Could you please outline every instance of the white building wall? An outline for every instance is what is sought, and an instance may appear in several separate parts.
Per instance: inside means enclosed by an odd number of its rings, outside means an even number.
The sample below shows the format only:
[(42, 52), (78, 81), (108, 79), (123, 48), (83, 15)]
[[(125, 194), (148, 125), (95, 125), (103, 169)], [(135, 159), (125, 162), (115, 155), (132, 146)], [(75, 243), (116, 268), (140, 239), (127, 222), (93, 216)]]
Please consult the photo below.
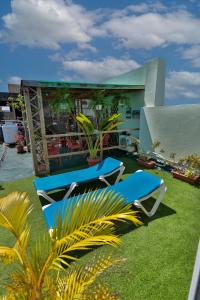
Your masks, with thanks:
[(141, 67), (145, 69), (145, 85), (144, 102), (144, 106), (159, 106), (164, 105), (164, 101), (165, 81), (165, 63), (163, 60), (158, 58), (158, 59), (153, 60)]
[(118, 76), (112, 78), (104, 82), (110, 84), (116, 84), (139, 85), (144, 85), (145, 91), (143, 95), (144, 97), (142, 100), (141, 104), (145, 106), (151, 106), (164, 105), (165, 78), (165, 61), (159, 58), (157, 58), (145, 64), (139, 68)]
[(176, 153), (176, 159), (180, 159), (179, 158), (189, 154), (196, 153), (200, 155), (200, 105), (193, 104), (195, 105), (186, 105), (151, 107), (145, 107), (141, 109), (140, 126), (140, 139), (142, 148), (146, 151), (151, 150), (151, 146), (154, 141), (158, 140), (162, 143), (158, 150), (158, 152), (161, 148), (165, 150), (164, 156), (167, 158), (170, 158), (170, 153)]

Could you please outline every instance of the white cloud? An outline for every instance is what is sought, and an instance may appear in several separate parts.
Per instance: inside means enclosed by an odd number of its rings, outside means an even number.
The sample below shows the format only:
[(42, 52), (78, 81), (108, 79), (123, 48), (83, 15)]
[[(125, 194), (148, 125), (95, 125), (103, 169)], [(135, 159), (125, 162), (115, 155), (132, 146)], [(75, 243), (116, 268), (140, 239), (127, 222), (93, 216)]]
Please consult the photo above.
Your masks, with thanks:
[(135, 13), (136, 14), (143, 14), (149, 12), (162, 12), (167, 10), (167, 7), (160, 2), (161, 1), (157, 1), (152, 3), (143, 2), (139, 4), (135, 4), (129, 5), (124, 8), (120, 10), (117, 10), (117, 9), (112, 12), (110, 12), (107, 16), (110, 20), (110, 14), (112, 18), (121, 18), (128, 15)]
[(184, 71), (176, 72), (178, 71), (173, 71), (169, 73), (169, 75), (166, 80), (166, 98), (170, 100), (176, 99), (180, 99), (180, 100), (184, 99), (188, 99), (189, 101), (196, 100), (200, 102), (200, 72), (190, 72)]
[(168, 8), (159, 1), (156, 1), (152, 3), (146, 3), (146, 2), (135, 5), (131, 5), (127, 7), (127, 11), (133, 12), (136, 13), (145, 13), (151, 11), (164, 11)]
[[(93, 61), (87, 60), (70, 60), (72, 61), (67, 60), (63, 61), (63, 65), (65, 70), (67, 71), (71, 71), (75, 73), (78, 80), (85, 80), (95, 82), (100, 82), (107, 79), (112, 77), (139, 67), (139, 65), (136, 61), (129, 59), (118, 59), (111, 57), (107, 57), (106, 59)], [(74, 75), (73, 78), (74, 80)]]
[(4, 30), (0, 32), (0, 39), (7, 42), (33, 47), (40, 47), (58, 49), (62, 43), (76, 43), (82, 47), (92, 47), (87, 44), (90, 42), (93, 35), (98, 35), (102, 32), (97, 28), (94, 25), (97, 13), (86, 11), (82, 6), (74, 4), (70, 1), (60, 0), (11, 0), (11, 6), (12, 12), (2, 17), (4, 24)]
[(143, 14), (137, 15), (128, 13), (120, 15), (113, 14), (108, 21), (103, 24), (103, 28), (109, 32), (113, 36), (118, 39), (120, 44), (125, 47), (130, 48), (140, 48), (149, 49), (160, 46), (165, 46), (172, 43), (181, 45), (182, 44), (196, 44), (200, 43), (200, 19), (196, 18), (192, 15), (184, 10), (178, 10), (180, 11), (169, 12), (164, 14), (160, 13), (150, 12)]
[(55, 49), (59, 49), (63, 44), (70, 43), (74, 43), (78, 45), (81, 50), (87, 49), (95, 53), (96, 49), (91, 43), (95, 37), (104, 37), (109, 36), (116, 39), (120, 45), (129, 48), (140, 48), (149, 49), (161, 46), (165, 46), (172, 43), (180, 45), (196, 45), (200, 43), (200, 20), (188, 12), (179, 5), (170, 4), (167, 8), (161, 1), (143, 2), (127, 6), (123, 9), (106, 12), (102, 9), (90, 11), (86, 10), (83, 6), (76, 4), (69, 0), (11, 0), (11, 12), (3, 17), (4, 29), (0, 31), (0, 40), (3, 42), (8, 42), (14, 45), (25, 45), (31, 47), (39, 47)]
[(8, 83), (16, 84), (20, 84), (21, 82), (21, 77), (17, 76), (12, 76), (8, 78)]
[(182, 56), (185, 60), (186, 59), (190, 60), (193, 66), (196, 67), (200, 67), (200, 45), (195, 45), (191, 47), (186, 49), (182, 49), (181, 52), (182, 52)]

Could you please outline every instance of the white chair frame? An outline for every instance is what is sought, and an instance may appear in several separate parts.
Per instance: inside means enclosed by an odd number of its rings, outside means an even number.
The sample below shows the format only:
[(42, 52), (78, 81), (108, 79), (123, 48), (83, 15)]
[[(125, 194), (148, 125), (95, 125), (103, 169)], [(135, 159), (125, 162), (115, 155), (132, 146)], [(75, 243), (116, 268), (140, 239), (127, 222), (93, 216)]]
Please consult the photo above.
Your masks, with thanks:
[[(121, 161), (119, 168), (115, 169), (115, 170), (108, 174), (99, 176), (98, 179), (103, 182), (110, 186), (110, 183), (105, 179), (108, 177), (116, 173), (116, 172), (120, 172), (119, 173), (116, 179), (114, 184), (119, 182), (122, 176), (125, 169), (125, 167)], [(44, 190), (37, 190), (37, 195), (42, 197), (48, 201), (48, 202), (52, 203), (56, 202), (53, 198), (48, 195)], [(72, 182), (68, 190), (64, 196), (63, 199), (66, 198), (68, 198), (72, 192), (78, 185), (78, 183), (74, 182)]]
[[(144, 197), (138, 200), (135, 200), (133, 203), (136, 207), (141, 209), (148, 217), (152, 217), (156, 212), (164, 196), (164, 195), (167, 190), (167, 188), (163, 180), (164, 179), (162, 179), (159, 187), (151, 193)], [(160, 192), (151, 210), (149, 211), (147, 211), (145, 207), (142, 204), (143, 201), (147, 200), (157, 192), (159, 191), (161, 191)], [(139, 170), (135, 172), (140, 172), (143, 170)]]

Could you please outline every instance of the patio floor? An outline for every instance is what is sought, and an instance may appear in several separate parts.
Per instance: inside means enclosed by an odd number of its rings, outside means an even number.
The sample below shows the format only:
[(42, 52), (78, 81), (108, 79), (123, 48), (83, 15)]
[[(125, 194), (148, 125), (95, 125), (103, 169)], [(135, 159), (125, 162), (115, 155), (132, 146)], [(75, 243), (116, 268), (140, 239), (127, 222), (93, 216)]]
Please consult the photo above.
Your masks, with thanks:
[[(17, 154), (15, 147), (8, 147), (8, 149), (6, 157), (0, 169), (0, 182), (8, 182), (23, 178), (25, 178), (32, 175), (33, 174), (32, 161), (32, 157), (31, 153), (29, 153)], [(2, 152), (2, 144), (0, 144), (0, 156)]]
[[(151, 172), (163, 178), (168, 188), (167, 192), (155, 216), (149, 219), (141, 213), (141, 219), (144, 224), (138, 228), (128, 225), (120, 227), (119, 231), (122, 236), (122, 246), (118, 249), (114, 250), (115, 256), (128, 259), (124, 263), (105, 273), (99, 280), (105, 282), (111, 289), (120, 293), (122, 299), (131, 300), (135, 299), (140, 300), (180, 300), (187, 299), (199, 237), (200, 227), (199, 217), (200, 215), (200, 189), (172, 178), (170, 173), (157, 170), (151, 170)], [(41, 204), (32, 184), (33, 176), (25, 179), (21, 179), (14, 182), (4, 183), (0, 183), (0, 196), (5, 195), (12, 191), (18, 190), (27, 192), (33, 204), (34, 209), (30, 217), (30, 222), (33, 228), (31, 243), (34, 243), (39, 234), (47, 230), (42, 213)], [(119, 158), (124, 161), (126, 168), (124, 178), (134, 171), (139, 168), (132, 158), (124, 156)], [(91, 260), (91, 257), (106, 251), (107, 247), (102, 247), (84, 256), (83, 260)], [(0, 241), (5, 243), (10, 244), (12, 240), (10, 236), (5, 234), (0, 229)], [(6, 268), (0, 264), (0, 276), (2, 279), (6, 277), (6, 270), (10, 272), (10, 267)], [(76, 190), (79, 192), (89, 188), (94, 188), (101, 185), (98, 183), (83, 186), (81, 190)], [(62, 192), (56, 193), (56, 198), (60, 199)], [(4, 292), (1, 287), (0, 289), (0, 294)]]

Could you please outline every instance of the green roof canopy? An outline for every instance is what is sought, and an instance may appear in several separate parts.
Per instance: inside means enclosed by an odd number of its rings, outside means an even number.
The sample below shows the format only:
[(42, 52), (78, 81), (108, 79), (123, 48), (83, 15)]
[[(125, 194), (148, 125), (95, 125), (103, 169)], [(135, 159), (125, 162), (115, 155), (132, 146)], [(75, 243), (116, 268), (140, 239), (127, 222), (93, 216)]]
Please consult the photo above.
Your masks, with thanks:
[(22, 80), (21, 82), (21, 86), (24, 87), (32, 87), (51, 88), (60, 88), (79, 89), (89, 89), (94, 90), (98, 89), (111, 90), (142, 90), (144, 89), (144, 85), (130, 85), (112, 84), (108, 84), (90, 83), (70, 82), (65, 82), (41, 81)]

